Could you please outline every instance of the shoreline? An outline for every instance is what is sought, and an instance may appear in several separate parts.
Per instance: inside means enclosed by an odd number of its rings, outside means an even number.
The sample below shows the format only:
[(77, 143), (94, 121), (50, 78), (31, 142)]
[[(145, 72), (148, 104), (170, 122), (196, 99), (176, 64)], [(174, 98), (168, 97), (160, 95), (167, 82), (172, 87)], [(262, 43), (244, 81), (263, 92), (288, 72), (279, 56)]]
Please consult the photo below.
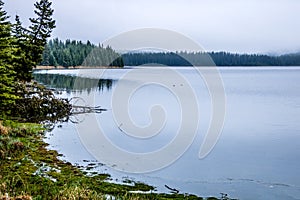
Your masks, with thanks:
[(68, 67), (60, 66), (36, 66), (36, 67), (32, 69), (35, 70), (48, 70), (63, 69), (61, 70), (67, 69), (65, 70), (70, 69), (120, 69), (124, 67), (112, 66), (72, 66)]
[[(5, 121), (0, 121), (0, 142), (17, 141), (10, 144), (10, 149), (0, 149), (1, 162), (0, 169), (0, 199), (18, 199), (22, 200), (35, 199), (69, 199), (73, 197), (85, 199), (106, 199), (111, 198), (128, 200), (143, 199), (202, 199), (219, 199), (214, 197), (203, 198), (192, 194), (175, 193), (155, 193), (155, 187), (139, 181), (134, 181), (119, 183), (115, 183), (109, 182), (111, 175), (106, 173), (90, 173), (86, 172), (94, 165), (91, 164), (86, 167), (82, 166), (75, 166), (68, 162), (63, 161), (59, 157), (64, 156), (56, 151), (49, 149), (49, 145), (44, 141), (45, 133), (48, 130), (40, 124), (30, 123), (23, 123), (7, 120)], [(13, 183), (10, 181), (16, 179)]]
[(72, 66), (68, 67), (58, 66), (35, 66), (37, 67), (33, 68), (33, 71), (40, 70), (63, 70), (82, 69), (125, 69), (137, 67), (145, 68), (146, 67), (165, 67), (176, 68), (176, 67), (180, 68), (184, 68), (184, 67), (188, 68), (190, 67), (194, 67), (199, 68), (197, 67), (206, 68), (215, 67), (219, 69), (226, 68), (239, 69), (243, 68), (248, 69), (252, 68), (255, 69), (259, 68), (266, 69), (298, 69), (300, 66), (152, 66), (142, 65), (140, 66), (125, 66), (121, 67), (115, 66)]

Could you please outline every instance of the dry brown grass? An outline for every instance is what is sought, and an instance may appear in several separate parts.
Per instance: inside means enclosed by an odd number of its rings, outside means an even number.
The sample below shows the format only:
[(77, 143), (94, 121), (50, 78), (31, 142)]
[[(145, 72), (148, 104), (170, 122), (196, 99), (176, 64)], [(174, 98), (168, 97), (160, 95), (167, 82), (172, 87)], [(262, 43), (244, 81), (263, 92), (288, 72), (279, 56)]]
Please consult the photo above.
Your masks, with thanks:
[(57, 199), (66, 200), (72, 200), (81, 199), (85, 200), (92, 199), (105, 199), (105, 196), (94, 191), (88, 189), (84, 189), (79, 187), (70, 187), (72, 188), (67, 188), (61, 191), (59, 197), (58, 195)]
[[(7, 188), (5, 183), (1, 183), (3, 184), (0, 184), (0, 200), (32, 200), (32, 197), (28, 195), (20, 195), (15, 197), (11, 197), (8, 193), (2, 193), (3, 190), (4, 192)], [(0, 179), (2, 178), (0, 175)]]
[(0, 135), (8, 135), (9, 131), (9, 128), (2, 125), (2, 123), (0, 120)]
[(22, 195), (15, 197), (10, 197), (8, 193), (5, 193), (3, 196), (0, 192), (0, 200), (32, 200), (32, 197), (28, 195)]

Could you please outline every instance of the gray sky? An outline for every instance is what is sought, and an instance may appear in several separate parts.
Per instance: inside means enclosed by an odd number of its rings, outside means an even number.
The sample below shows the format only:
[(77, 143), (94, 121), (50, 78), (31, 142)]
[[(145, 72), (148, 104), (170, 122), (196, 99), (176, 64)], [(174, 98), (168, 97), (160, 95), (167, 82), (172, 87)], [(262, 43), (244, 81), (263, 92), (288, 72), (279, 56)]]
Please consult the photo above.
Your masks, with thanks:
[[(112, 0), (108, 1), (100, 0), (57, 0), (52, 3), (55, 10), (54, 18), (57, 20), (57, 27), (52, 35), (61, 39), (72, 39), (89, 40), (95, 43), (101, 42), (122, 32), (140, 28), (163, 28), (178, 32), (187, 36), (194, 40), (206, 50), (255, 53), (272, 53), (295, 52), (300, 51), (300, 0), (171, 0)], [(4, 0), (6, 10), (11, 17), (18, 13), (25, 25), (28, 24), (27, 18), (33, 15), (33, 5), (36, 0)]]

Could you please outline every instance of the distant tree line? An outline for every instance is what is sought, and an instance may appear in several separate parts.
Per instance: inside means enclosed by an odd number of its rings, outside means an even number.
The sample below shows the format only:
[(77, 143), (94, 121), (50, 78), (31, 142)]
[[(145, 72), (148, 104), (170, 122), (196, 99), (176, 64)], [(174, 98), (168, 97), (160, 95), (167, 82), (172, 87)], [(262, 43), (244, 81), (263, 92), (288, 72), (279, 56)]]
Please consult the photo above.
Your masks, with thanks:
[(119, 54), (115, 52), (110, 46), (104, 47), (100, 44), (97, 46), (88, 41), (84, 44), (82, 41), (70, 40), (62, 41), (58, 39), (53, 39), (48, 41), (48, 42), (43, 53), (43, 59), (40, 65), (47, 66), (62, 66), (66, 67), (81, 66), (115, 66), (122, 67), (124, 66), (123, 61)]
[(300, 66), (300, 54), (289, 54), (278, 56), (272, 56), (256, 54), (234, 54), (223, 52), (216, 52), (218, 53), (211, 52), (213, 53), (209, 53), (209, 54), (212, 58), (217, 66)]
[(289, 54), (278, 56), (272, 56), (260, 54), (240, 54), (224, 52), (160, 52), (158, 53), (150, 52), (128, 53), (121, 55), (116, 52), (109, 46), (105, 47), (102, 45), (95, 45), (88, 41), (84, 44), (82, 41), (70, 40), (62, 41), (58, 39), (53, 39), (48, 41), (47, 45), (45, 47), (40, 65), (47, 66), (62, 66), (66, 67), (81, 66), (112, 66), (123, 67), (124, 65), (129, 66), (134, 66), (156, 64), (170, 66), (205, 66), (214, 64), (217, 66), (300, 66), (300, 54)]
[(201, 52), (175, 52), (177, 53), (170, 52), (152, 53), (146, 52), (148, 53), (128, 53), (122, 55), (123, 61), (126, 66), (135, 66), (147, 64), (157, 64), (171, 66), (193, 66), (191, 65), (199, 66), (203, 66), (210, 65), (214, 62), (218, 66), (300, 66), (300, 54), (288, 54), (280, 56), (272, 56), (256, 54), (236, 54), (224, 52), (211, 52), (207, 53)]

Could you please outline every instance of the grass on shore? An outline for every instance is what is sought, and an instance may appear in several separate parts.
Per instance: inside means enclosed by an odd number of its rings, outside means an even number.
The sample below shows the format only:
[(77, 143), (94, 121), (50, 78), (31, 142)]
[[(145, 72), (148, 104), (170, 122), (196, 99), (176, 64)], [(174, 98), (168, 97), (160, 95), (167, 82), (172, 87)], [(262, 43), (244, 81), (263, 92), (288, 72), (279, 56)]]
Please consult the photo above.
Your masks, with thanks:
[(172, 194), (158, 194), (154, 193), (146, 194), (134, 194), (129, 191), (154, 191), (154, 187), (141, 183), (135, 183), (132, 185), (123, 185), (111, 183), (105, 181), (109, 178), (109, 174), (98, 174), (91, 176), (87, 176), (85, 172), (81, 171), (78, 167), (73, 166), (58, 159), (58, 152), (46, 149), (47, 145), (43, 140), (45, 130), (42, 125), (29, 123), (18, 123), (11, 121), (4, 121), (0, 123), (0, 200), (5, 199), (58, 199), (138, 199), (203, 199), (194, 195)]

